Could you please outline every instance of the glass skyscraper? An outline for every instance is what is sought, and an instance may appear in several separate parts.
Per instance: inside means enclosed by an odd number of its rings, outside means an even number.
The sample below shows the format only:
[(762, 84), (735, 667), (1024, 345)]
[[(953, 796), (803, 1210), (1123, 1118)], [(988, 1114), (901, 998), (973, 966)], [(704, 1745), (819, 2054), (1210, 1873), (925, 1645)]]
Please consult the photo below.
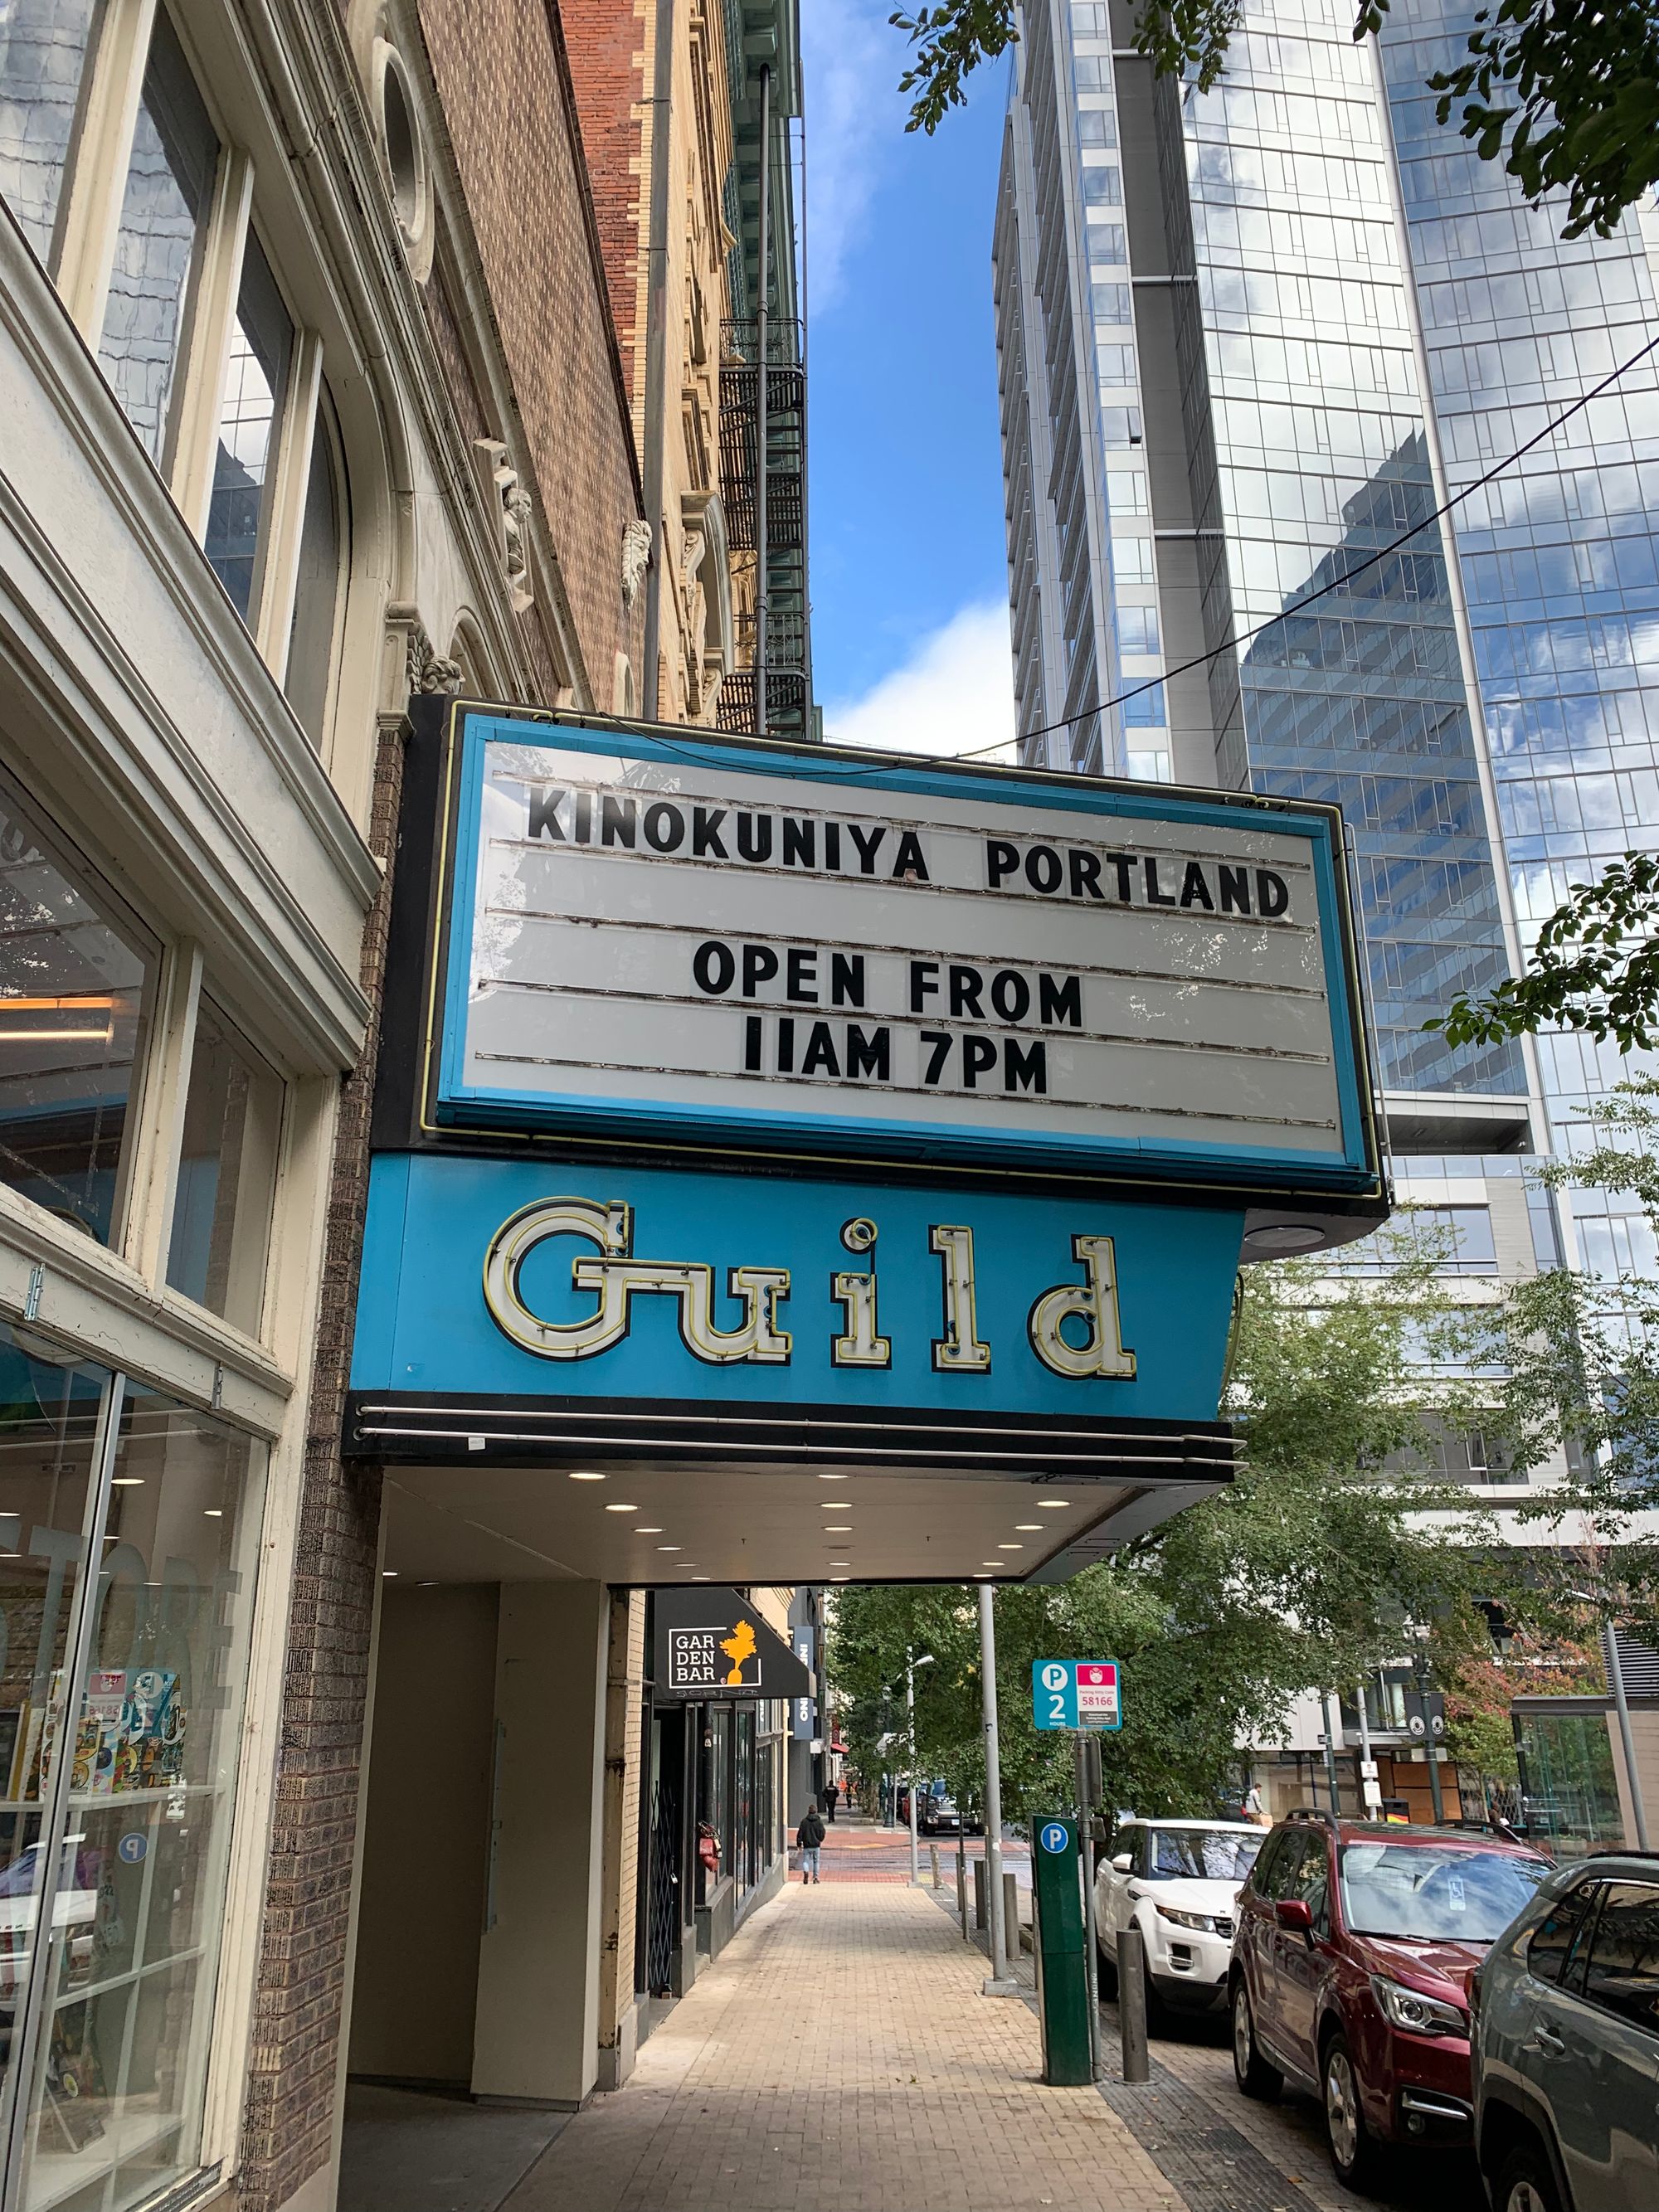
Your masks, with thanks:
[[(1646, 363), (1528, 457), (1395, 552), (1372, 557), (1502, 459), (1654, 334), (1653, 288), (1640, 221), (1611, 240), (1561, 245), (1559, 212), (1528, 213), (1510, 179), (1436, 120), (1425, 78), (1464, 46), (1474, 11), (1397, 0), (1382, 42), (1353, 42), (1352, 0), (1247, 0), (1222, 80), (1210, 94), (1157, 79), (1132, 48), (1134, 8), (1121, 0), (1029, 0), (1006, 128), (994, 252), (1018, 714), (1024, 757), (1049, 765), (1336, 799), (1345, 810), (1365, 935), (1380, 1081), (1403, 1195), (1446, 1209), (1465, 1255), (1509, 1274), (1554, 1257), (1546, 1209), (1527, 1201), (1523, 1161), (1565, 1145), (1572, 1109), (1617, 1074), (1576, 1037), (1454, 1052), (1422, 1025), (1460, 990), (1484, 991), (1522, 960), (1528, 933), (1601, 859), (1659, 839), (1659, 780), (1643, 683), (1659, 679), (1659, 599), (1651, 517), (1659, 508), (1659, 379)], [(1585, 1256), (1627, 1265), (1639, 1221), (1578, 1208)]]

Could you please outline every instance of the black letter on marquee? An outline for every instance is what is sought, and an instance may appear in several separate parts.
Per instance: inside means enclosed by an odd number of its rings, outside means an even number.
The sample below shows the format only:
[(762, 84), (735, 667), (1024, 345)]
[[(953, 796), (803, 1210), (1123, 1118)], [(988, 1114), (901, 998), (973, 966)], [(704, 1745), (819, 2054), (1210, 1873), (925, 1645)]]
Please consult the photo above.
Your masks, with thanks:
[(772, 980), (778, 974), (779, 963), (775, 954), (767, 946), (746, 943), (743, 950), (743, 995), (753, 998), (760, 984)]
[(1117, 896), (1120, 901), (1128, 904), (1132, 900), (1132, 876), (1133, 863), (1132, 856), (1119, 854), (1108, 856), (1115, 872), (1117, 881)]
[(885, 1025), (876, 1028), (867, 1036), (858, 1024), (849, 1024), (848, 1033), (848, 1077), (854, 1079), (867, 1076), (880, 1081), (890, 1080), (890, 1031)]
[(546, 830), (556, 842), (566, 842), (563, 830), (557, 818), (556, 811), (565, 794), (563, 788), (547, 784), (538, 784), (529, 787), (527, 828), (526, 834), (529, 838), (538, 838)]
[(811, 1075), (822, 1071), (838, 1077), (840, 1070), (832, 1037), (830, 1025), (823, 1020), (812, 1024), (800, 1071), (803, 1075)]
[(699, 945), (694, 955), (692, 967), (694, 978), (699, 988), (708, 995), (720, 995), (730, 988), (735, 975), (735, 958), (728, 945), (719, 940), (708, 940)]
[(1164, 893), (1159, 887), (1156, 860), (1149, 856), (1145, 860), (1144, 864), (1147, 900), (1149, 903), (1173, 908), (1177, 902), (1175, 895)]
[(976, 1088), (978, 1073), (993, 1067), (996, 1059), (996, 1048), (991, 1041), (970, 1035), (963, 1040), (963, 1072), (967, 1088)]
[(1198, 861), (1188, 861), (1185, 872), (1181, 896), (1181, 904), (1185, 907), (1198, 903), (1208, 911), (1214, 911), (1214, 902)]
[(1039, 975), (1040, 1019), (1045, 1024), (1064, 1023), (1074, 1028), (1081, 1028), (1080, 976), (1071, 975), (1060, 981), (1045, 972)]
[(1059, 888), (1062, 879), (1063, 869), (1058, 851), (1044, 843), (1030, 848), (1025, 857), (1024, 872), (1028, 881), (1034, 889), (1044, 893), (1052, 893)]
[(647, 843), (659, 853), (671, 853), (677, 850), (684, 839), (685, 825), (678, 809), (665, 802), (659, 802), (648, 807), (643, 817), (643, 830)]
[(1221, 909), (1223, 913), (1236, 912), (1249, 915), (1251, 911), (1248, 871), (1246, 867), (1219, 865), (1218, 870)]
[(860, 855), (860, 872), (867, 875), (872, 872), (877, 852), (886, 833), (885, 827), (879, 825), (866, 830), (856, 824), (848, 824), (848, 833)]
[(920, 1031), (921, 1041), (930, 1048), (930, 1057), (923, 1076), (924, 1085), (936, 1085), (950, 1053), (952, 1039), (948, 1032), (932, 1032)]
[(1284, 879), (1273, 871), (1260, 868), (1256, 872), (1256, 889), (1258, 913), (1265, 918), (1275, 918), (1285, 913), (1289, 904), (1290, 894)]
[(1086, 896), (1100, 901), (1104, 898), (1099, 886), (1099, 860), (1096, 855), (1086, 851), (1073, 848), (1068, 851), (1070, 895), (1074, 900)]
[(902, 879), (908, 876), (923, 883), (930, 880), (925, 860), (917, 834), (910, 830), (901, 834), (898, 849), (892, 870), (894, 879)]
[(693, 852), (696, 856), (713, 856), (723, 860), (729, 856), (719, 834), (719, 828), (728, 810), (723, 807), (710, 809), (699, 805), (694, 808), (693, 824)]
[(988, 887), (995, 890), (1005, 878), (1017, 871), (1019, 860), (1018, 850), (1014, 845), (1004, 840), (988, 838), (986, 848), (986, 855)]
[(632, 798), (618, 798), (608, 794), (602, 796), (600, 813), (600, 842), (603, 846), (619, 842), (630, 849), (635, 848), (636, 834), (636, 805)]
[(816, 949), (790, 948), (786, 956), (786, 995), (791, 1000), (815, 1003), (818, 1001)]
[(770, 860), (773, 842), (773, 823), (770, 817), (738, 813), (737, 823), (737, 842), (740, 857), (753, 862), (761, 863)]
[(760, 1072), (762, 1065), (762, 1048), (763, 1027), (761, 1016), (750, 1014), (744, 1018), (744, 1067), (745, 1072)]
[(983, 980), (975, 967), (952, 963), (949, 970), (950, 1010), (952, 1018), (983, 1019), (981, 1000)]
[(838, 1006), (848, 1004), (862, 1008), (866, 1002), (865, 955), (833, 951), (830, 955), (830, 994), (832, 1005)]
[(810, 819), (800, 820), (785, 816), (782, 820), (781, 857), (784, 865), (792, 866), (798, 862), (810, 868), (816, 868), (816, 823)]
[(991, 1000), (997, 1014), (1005, 1022), (1017, 1025), (1024, 1021), (1030, 1011), (1031, 1000), (1030, 987), (1026, 978), (1016, 969), (998, 970), (991, 983)]
[(1006, 1037), (1004, 1041), (1004, 1085), (1006, 1091), (1012, 1092), (1017, 1089), (1035, 1090), (1038, 1094), (1046, 1095), (1046, 1045), (1039, 1039), (1027, 1045)]
[(910, 993), (910, 1011), (915, 1012), (925, 1012), (925, 999), (938, 994), (939, 961), (912, 960), (909, 963)]

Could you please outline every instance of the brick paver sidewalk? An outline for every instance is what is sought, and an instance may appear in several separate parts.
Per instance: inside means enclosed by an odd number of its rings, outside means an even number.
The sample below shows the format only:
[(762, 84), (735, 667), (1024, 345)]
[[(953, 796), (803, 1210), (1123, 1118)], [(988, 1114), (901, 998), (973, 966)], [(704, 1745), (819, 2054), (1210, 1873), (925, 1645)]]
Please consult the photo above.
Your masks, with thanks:
[(927, 1894), (879, 1884), (792, 1887), (756, 1916), (647, 2044), (630, 2083), (577, 2116), (505, 2202), (501, 2212), (1185, 2212), (1185, 2204), (1095, 2091), (1042, 2086), (1036, 2022), (1024, 2002), (981, 1996), (984, 1963)]

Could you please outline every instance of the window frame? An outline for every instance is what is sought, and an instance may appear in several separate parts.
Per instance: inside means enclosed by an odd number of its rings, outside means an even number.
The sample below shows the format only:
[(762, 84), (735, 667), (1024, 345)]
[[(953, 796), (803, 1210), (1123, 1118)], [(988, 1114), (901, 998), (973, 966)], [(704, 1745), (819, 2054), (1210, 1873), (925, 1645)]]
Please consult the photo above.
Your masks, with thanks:
[[(96, 360), (100, 350), (154, 24), (164, 11), (219, 140), (218, 164), (202, 234), (159, 474), (200, 547), (204, 545), (246, 240), (257, 238), (294, 329), (293, 353), (276, 423), (264, 492), (269, 505), (249, 620), (245, 626), (284, 696), (289, 628), (300, 564), (301, 538), (322, 376), (323, 338), (309, 318), (300, 312), (254, 193), (255, 161), (228, 116), (186, 10), (171, 0), (106, 0), (85, 62), (57, 222), (51, 274), (65, 309)], [(331, 715), (338, 694), (348, 577), (343, 574), (328, 686)], [(350, 476), (343, 434), (332, 450), (337, 494), (350, 512)], [(326, 763), (332, 748), (326, 741), (318, 749)]]

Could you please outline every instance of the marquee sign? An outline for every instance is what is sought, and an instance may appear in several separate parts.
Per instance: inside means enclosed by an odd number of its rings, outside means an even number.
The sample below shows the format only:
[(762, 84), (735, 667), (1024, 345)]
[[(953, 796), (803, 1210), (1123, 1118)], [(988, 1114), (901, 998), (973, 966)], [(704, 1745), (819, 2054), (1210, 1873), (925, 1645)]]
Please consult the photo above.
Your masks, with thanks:
[[(432, 1129), (611, 1131), (659, 1141), (847, 1160), (901, 1159), (989, 1170), (1100, 1173), (1249, 1189), (1364, 1194), (1378, 1188), (1334, 809), (1073, 779), (998, 775), (699, 736), (591, 729), (465, 707), (456, 713), (441, 893), (446, 931), (429, 1012), (424, 1111)], [(608, 1245), (600, 1265), (632, 1264), (639, 1258)]]

